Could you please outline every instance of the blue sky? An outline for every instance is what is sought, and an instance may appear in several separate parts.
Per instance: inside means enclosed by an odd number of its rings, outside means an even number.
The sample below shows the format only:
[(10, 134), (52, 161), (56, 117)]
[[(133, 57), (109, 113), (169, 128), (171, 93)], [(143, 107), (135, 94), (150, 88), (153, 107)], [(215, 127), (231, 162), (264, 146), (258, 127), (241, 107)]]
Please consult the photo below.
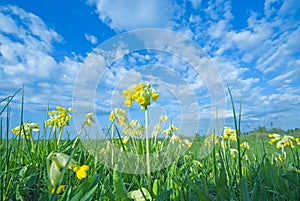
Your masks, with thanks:
[[(106, 118), (112, 108), (122, 103), (121, 90), (127, 87), (131, 82), (149, 81), (156, 85), (161, 95), (161, 100), (154, 104), (151, 114), (153, 120), (160, 114), (168, 113), (178, 123), (195, 119), (200, 120), (199, 132), (206, 132), (210, 120), (214, 113), (210, 96), (212, 92), (203, 80), (204, 72), (197, 73), (181, 56), (172, 55), (168, 52), (147, 50), (131, 52), (120, 44), (109, 52), (100, 51), (104, 42), (120, 34), (138, 29), (155, 28), (170, 30), (194, 41), (211, 61), (221, 77), (225, 93), (226, 109), (220, 112), (225, 119), (225, 125), (232, 126), (232, 113), (226, 86), (230, 85), (235, 101), (242, 101), (242, 127), (244, 131), (260, 126), (275, 127), (286, 129), (300, 127), (300, 23), (300, 0), (252, 0), (242, 2), (237, 0), (228, 1), (222, 0), (211, 1), (191, 0), (182, 1), (106, 0), (67, 0), (63, 1), (53, 0), (1, 0), (0, 5), (0, 99), (10, 95), (25, 84), (25, 120), (41, 122), (47, 118), (47, 108), (53, 109), (57, 105), (72, 106), (73, 90), (81, 71), (89, 62), (100, 64), (99, 56), (112, 57), (116, 61), (110, 66), (104, 66), (105, 71), (102, 78), (91, 72), (85, 76), (98, 76), (99, 82), (95, 83), (95, 101), (93, 102), (98, 121), (103, 127), (107, 122)], [(19, 94), (12, 105), (11, 124), (16, 125), (19, 120), (18, 112), (20, 96)], [(188, 105), (199, 104), (195, 112), (187, 110), (180, 101)], [(213, 73), (209, 82), (213, 83), (216, 78)], [(138, 108), (133, 107), (130, 111), (132, 116)], [(193, 100), (184, 97), (192, 97), (191, 94), (196, 94)], [(119, 54), (125, 56), (120, 59)], [(186, 89), (191, 86), (191, 91)]]

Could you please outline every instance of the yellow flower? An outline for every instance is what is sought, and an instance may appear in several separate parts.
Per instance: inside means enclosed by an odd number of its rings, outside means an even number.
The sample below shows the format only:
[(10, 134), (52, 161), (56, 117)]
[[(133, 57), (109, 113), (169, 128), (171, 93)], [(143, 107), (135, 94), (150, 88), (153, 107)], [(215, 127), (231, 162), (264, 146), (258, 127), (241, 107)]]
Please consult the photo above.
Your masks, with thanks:
[(271, 138), (273, 137), (273, 134), (268, 134), (268, 137)]
[(40, 131), (39, 127), (37, 123), (27, 122), (23, 124), (24, 125), (18, 126), (16, 127), (11, 130), (11, 132), (16, 134), (18, 136), (25, 136), (27, 138), (31, 137), (32, 135), (33, 130), (34, 132), (38, 132)]
[(143, 96), (139, 96), (141, 97), (138, 97), (137, 101), (140, 105), (144, 105), (145, 103), (145, 98)]
[(238, 150), (233, 148), (230, 148), (230, 152), (231, 158), (236, 158), (236, 154), (238, 153)]
[(75, 166), (73, 169), (73, 170), (76, 174), (77, 178), (81, 180), (82, 179), (86, 178), (87, 176), (87, 171), (89, 171), (89, 169), (90, 169), (88, 165), (84, 165), (82, 166)]
[(249, 143), (245, 141), (241, 144), (240, 143), (240, 147), (248, 150), (250, 149)]
[(155, 101), (159, 98), (159, 95), (157, 93), (153, 93), (155, 94), (152, 94), (152, 100)]
[(135, 91), (140, 94), (144, 91), (144, 84), (142, 83), (140, 83), (136, 85), (135, 84), (134, 89)]
[(89, 127), (94, 123), (96, 122), (93, 117), (94, 113), (93, 112), (89, 112), (91, 113), (86, 114), (86, 117), (84, 121), (84, 124), (88, 125)]
[(300, 174), (300, 169), (298, 169), (297, 168), (296, 173)]
[(139, 96), (138, 94), (133, 94), (132, 97), (133, 100), (137, 100)]
[(122, 140), (122, 142), (125, 146), (127, 142), (128, 142), (129, 138), (129, 137), (130, 136), (125, 136)]
[[(65, 191), (65, 186), (63, 185), (59, 185), (56, 191), (56, 194), (60, 194)], [(53, 195), (54, 193), (55, 188), (53, 188), (51, 192)]]
[(150, 105), (150, 99), (151, 97), (153, 101), (156, 101), (157, 100), (159, 96), (151, 86), (150, 84), (139, 83), (139, 84), (134, 85), (125, 90), (123, 90), (123, 95), (126, 100), (123, 103), (129, 107), (131, 107), (133, 101), (136, 101), (140, 105), (142, 110), (148, 109), (147, 108), (147, 106)]
[(50, 111), (49, 110), (48, 114), (50, 117), (51, 118), (44, 122), (45, 126), (45, 127), (56, 128), (62, 128), (69, 125), (69, 120), (73, 118), (71, 114), (68, 113), (74, 110), (71, 107), (68, 111), (65, 107), (60, 106), (56, 106), (56, 110)]
[(159, 119), (159, 122), (162, 123), (168, 122), (169, 119), (167, 115), (161, 115)]
[(300, 141), (299, 138), (295, 138), (295, 141), (297, 145), (300, 145)]
[(124, 101), (124, 104), (128, 106), (129, 108), (132, 104), (132, 100), (128, 99)]

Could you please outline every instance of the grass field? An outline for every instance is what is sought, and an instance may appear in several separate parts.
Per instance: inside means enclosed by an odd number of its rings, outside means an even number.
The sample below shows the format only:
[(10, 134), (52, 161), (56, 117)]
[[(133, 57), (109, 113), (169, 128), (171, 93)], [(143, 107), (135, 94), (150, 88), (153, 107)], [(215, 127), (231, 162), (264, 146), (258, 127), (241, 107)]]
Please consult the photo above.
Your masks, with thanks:
[[(13, 96), (2, 100), (1, 112), (0, 167), (0, 200), (147, 200), (279, 200), (300, 200), (300, 153), (299, 132), (281, 133), (268, 133), (254, 132), (244, 136), (237, 128), (225, 128), (222, 134), (218, 136), (213, 134), (208, 137), (197, 136), (193, 142), (182, 139), (176, 135), (176, 127), (168, 121), (167, 117), (162, 117), (160, 122), (166, 126), (156, 127), (160, 135), (154, 132), (149, 138), (139, 139), (133, 137), (134, 134), (138, 135), (142, 128), (138, 122), (133, 122), (135, 126), (131, 130), (125, 129), (122, 125), (121, 113), (111, 113), (112, 127), (107, 131), (119, 137), (102, 142), (113, 146), (116, 151), (106, 154), (112, 150), (106, 149), (88, 149), (84, 146), (87, 142), (81, 141), (79, 137), (80, 133), (94, 122), (92, 113), (88, 114), (82, 125), (82, 129), (75, 139), (61, 140), (62, 135), (72, 117), (72, 110), (60, 106), (49, 112), (49, 119), (42, 125), (21, 121), (20, 126), (9, 130), (9, 104)], [(111, 162), (115, 160), (121, 160), (118, 154), (127, 152), (145, 154), (145, 174), (132, 174), (119, 172), (116, 166), (114, 170), (104, 165), (101, 156), (105, 154), (111, 158)], [(168, 167), (155, 171), (149, 171), (147, 154), (158, 152), (171, 144), (175, 145), (176, 149), (169, 149), (174, 153), (183, 153), (179, 158), (171, 163)], [(211, 152), (205, 157), (201, 157), (201, 147), (211, 148)], [(41, 137), (38, 141), (32, 138), (32, 132), (39, 132)], [(14, 139), (9, 139), (10, 132), (15, 135)]]

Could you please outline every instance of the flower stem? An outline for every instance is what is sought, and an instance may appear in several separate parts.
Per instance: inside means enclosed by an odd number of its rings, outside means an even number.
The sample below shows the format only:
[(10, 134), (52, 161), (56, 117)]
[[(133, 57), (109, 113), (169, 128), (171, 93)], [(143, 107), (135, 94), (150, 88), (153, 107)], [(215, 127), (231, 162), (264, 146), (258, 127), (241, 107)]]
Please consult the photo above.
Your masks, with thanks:
[(149, 146), (149, 125), (148, 114), (148, 110), (149, 109), (145, 108), (145, 126), (146, 142), (146, 156), (147, 172), (148, 188), (150, 191), (151, 189), (151, 178), (150, 163)]
[(64, 128), (60, 128), (59, 135), (57, 142), (57, 143), (58, 148), (61, 140), (63, 129)]

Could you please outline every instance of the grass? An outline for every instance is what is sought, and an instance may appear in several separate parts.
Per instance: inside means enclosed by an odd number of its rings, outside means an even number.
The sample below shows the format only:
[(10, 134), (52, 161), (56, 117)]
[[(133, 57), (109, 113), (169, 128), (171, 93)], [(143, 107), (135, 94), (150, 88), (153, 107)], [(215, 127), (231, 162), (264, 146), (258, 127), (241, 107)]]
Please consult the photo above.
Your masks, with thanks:
[[(256, 132), (244, 136), (239, 129), (239, 117), (235, 115), (236, 129), (227, 129), (228, 135), (215, 136), (213, 134), (209, 140), (202, 136), (197, 136), (188, 150), (168, 167), (153, 172), (142, 174), (131, 174), (119, 172), (104, 165), (94, 152), (99, 151), (95, 149), (88, 149), (83, 145), (92, 143), (88, 141), (81, 141), (78, 137), (70, 140), (61, 140), (58, 144), (58, 140), (53, 134), (53, 128), (47, 127), (39, 132), (43, 137), (38, 140), (33, 140), (33, 145), (30, 138), (22, 136), (16, 136), (13, 140), (8, 137), (11, 132), (9, 122), (9, 106), (14, 95), (2, 100), (1, 112), (0, 165), (0, 200), (147, 200), (266, 200), (300, 200), (300, 174), (299, 147), (295, 139), (300, 137), (300, 133), (295, 132), (289, 133), (282, 133), (278, 139), (271, 146), (269, 133)], [(146, 153), (146, 139), (129, 138), (126, 142), (120, 128), (116, 127), (114, 131), (119, 137), (111, 140), (98, 142), (113, 144), (118, 152)], [(155, 152), (171, 143), (177, 143), (178, 147), (186, 147), (187, 143), (179, 138), (173, 138), (176, 131), (172, 130), (165, 138), (149, 138), (149, 152)], [(275, 145), (289, 135), (293, 137), (294, 149), (287, 142), (282, 148)], [(200, 157), (199, 151), (201, 146), (214, 147), (208, 156), (204, 158)], [(85, 171), (78, 172), (75, 168), (82, 167), (87, 164), (88, 168), (86, 177), (79, 179), (77, 174), (84, 174)], [(21, 119), (19, 130), (26, 133), (33, 130), (26, 130), (24, 124)], [(55, 172), (52, 168), (51, 163), (60, 168)], [(241, 145), (244, 141), (248, 143), (249, 149)], [(86, 119), (83, 127), (92, 122)], [(59, 186), (63, 186), (62, 192), (58, 192)], [(115, 152), (113, 156), (116, 161), (118, 156)], [(67, 124), (58, 129), (58, 130), (66, 128)], [(54, 173), (60, 174), (56, 179)], [(109, 151), (103, 148), (102, 152)], [(152, 182), (149, 186), (149, 177)], [(93, 141), (96, 146), (98, 141)]]

